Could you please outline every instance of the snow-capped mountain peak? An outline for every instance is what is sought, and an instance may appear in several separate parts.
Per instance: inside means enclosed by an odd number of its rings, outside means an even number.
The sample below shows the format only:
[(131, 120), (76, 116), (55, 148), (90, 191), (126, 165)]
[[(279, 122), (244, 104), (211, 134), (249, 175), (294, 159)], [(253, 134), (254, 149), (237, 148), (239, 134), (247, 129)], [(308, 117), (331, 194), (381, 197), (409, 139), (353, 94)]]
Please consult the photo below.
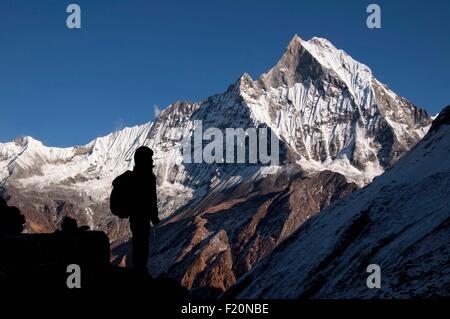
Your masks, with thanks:
[[(292, 149), (299, 157), (299, 162), (306, 168), (323, 170), (327, 169), (341, 173), (361, 185), (366, 184), (390, 165), (406, 150), (416, 143), (426, 132), (431, 122), (427, 114), (393, 92), (374, 78), (371, 70), (365, 65), (356, 61), (343, 51), (336, 48), (328, 40), (317, 38), (306, 41), (295, 35), (276, 65), (256, 81), (252, 81), (250, 77), (240, 77), (240, 93), (251, 112), (251, 117), (258, 123), (267, 123)], [(380, 137), (392, 135), (396, 137), (388, 143)]]

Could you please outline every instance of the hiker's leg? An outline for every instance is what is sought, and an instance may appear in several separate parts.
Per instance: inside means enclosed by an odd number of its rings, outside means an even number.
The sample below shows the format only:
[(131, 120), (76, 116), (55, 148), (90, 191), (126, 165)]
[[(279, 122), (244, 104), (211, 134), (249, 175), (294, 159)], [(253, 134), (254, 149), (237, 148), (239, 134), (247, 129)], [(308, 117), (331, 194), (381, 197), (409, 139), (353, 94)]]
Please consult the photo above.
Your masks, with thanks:
[(147, 265), (149, 253), (149, 231), (150, 227), (149, 223), (145, 220), (138, 218), (130, 218), (130, 228), (133, 236), (132, 240), (133, 256), (133, 268), (137, 271), (147, 272)]

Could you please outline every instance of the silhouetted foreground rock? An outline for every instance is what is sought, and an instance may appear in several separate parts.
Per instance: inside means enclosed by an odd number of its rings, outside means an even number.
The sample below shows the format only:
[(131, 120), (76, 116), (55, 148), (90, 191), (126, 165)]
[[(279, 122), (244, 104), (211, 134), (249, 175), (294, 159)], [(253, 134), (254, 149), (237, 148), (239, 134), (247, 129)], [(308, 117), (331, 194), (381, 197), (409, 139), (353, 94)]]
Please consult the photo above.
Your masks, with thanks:
[[(103, 232), (89, 231), (81, 231), (65, 232), (61, 231), (50, 234), (25, 234), (14, 236), (4, 236), (0, 238), (0, 292), (2, 296), (22, 298), (30, 297), (35, 298), (114, 298), (123, 299), (130, 298), (183, 299), (187, 298), (187, 292), (171, 279), (161, 278), (154, 279), (147, 275), (137, 273), (129, 269), (110, 266), (110, 251), (109, 240)], [(68, 288), (67, 281), (74, 282), (68, 278), (76, 272), (67, 268), (72, 264), (78, 265), (80, 270), (80, 288)]]

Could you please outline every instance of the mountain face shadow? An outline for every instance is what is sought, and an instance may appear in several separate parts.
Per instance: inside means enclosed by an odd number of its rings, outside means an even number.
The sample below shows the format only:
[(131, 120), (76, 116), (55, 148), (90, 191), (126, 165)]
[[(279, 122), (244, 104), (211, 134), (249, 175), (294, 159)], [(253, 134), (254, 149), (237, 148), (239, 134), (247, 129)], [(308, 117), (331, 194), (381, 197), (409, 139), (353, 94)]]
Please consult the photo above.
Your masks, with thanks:
[[(100, 298), (127, 299), (132, 298), (185, 300), (187, 296), (186, 290), (173, 280), (164, 277), (156, 278), (127, 269), (110, 265), (110, 245), (109, 240), (105, 233), (98, 231), (89, 231), (87, 227), (79, 227), (74, 219), (66, 218), (62, 224), (61, 230), (46, 234), (20, 234), (25, 220), (17, 209), (11, 209), (0, 196), (0, 255), (0, 294), (13, 298)], [(78, 273), (71, 265), (77, 265)]]

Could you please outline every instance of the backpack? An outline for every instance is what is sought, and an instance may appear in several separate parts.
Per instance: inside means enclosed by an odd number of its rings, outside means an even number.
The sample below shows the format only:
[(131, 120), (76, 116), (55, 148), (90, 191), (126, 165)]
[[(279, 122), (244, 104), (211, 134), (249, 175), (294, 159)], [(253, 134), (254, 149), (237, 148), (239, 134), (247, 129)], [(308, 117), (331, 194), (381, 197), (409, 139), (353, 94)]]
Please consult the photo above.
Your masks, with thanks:
[(120, 218), (128, 218), (132, 214), (133, 206), (133, 193), (134, 177), (132, 171), (127, 171), (116, 178), (112, 183), (113, 187), (110, 198), (110, 207), (112, 214)]

